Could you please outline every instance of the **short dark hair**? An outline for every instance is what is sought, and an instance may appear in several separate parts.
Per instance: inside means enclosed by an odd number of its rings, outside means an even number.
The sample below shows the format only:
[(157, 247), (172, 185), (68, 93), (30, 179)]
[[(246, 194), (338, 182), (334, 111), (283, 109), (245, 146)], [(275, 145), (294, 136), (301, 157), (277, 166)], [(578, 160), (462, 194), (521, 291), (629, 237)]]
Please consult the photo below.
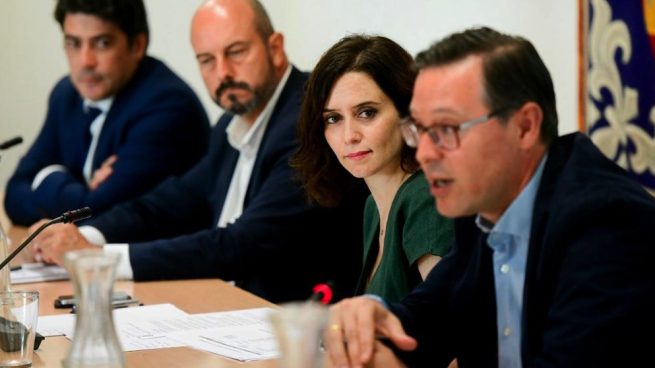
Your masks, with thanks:
[[(332, 207), (340, 204), (346, 193), (354, 187), (361, 185), (361, 180), (354, 177), (341, 165), (326, 141), (324, 134), (325, 124), (322, 116), (326, 102), (336, 81), (347, 72), (361, 72), (369, 76), (390, 99), (401, 117), (408, 115), (409, 104), (411, 100), (416, 71), (412, 57), (400, 46), (392, 40), (381, 36), (352, 35), (342, 39), (323, 54), (312, 73), (306, 85), (304, 100), (301, 109), (298, 127), (300, 146), (291, 161), (304, 185), (310, 200), (324, 206)], [(415, 158), (415, 150), (403, 144), (401, 155), (401, 166), (405, 172), (414, 172), (419, 168)]]
[(529, 101), (537, 103), (543, 111), (543, 120), (540, 133), (542, 143), (548, 145), (558, 136), (558, 121), (554, 89), (550, 74), (533, 45), (527, 40), (521, 37), (504, 34), (487, 27), (480, 27), (453, 34), (435, 43), (431, 47), (417, 55), (416, 62), (419, 69), (442, 66), (462, 60), (471, 55), (481, 55), (483, 62), (483, 82), (488, 105), (491, 111), (509, 108), (504, 114), (499, 114), (501, 118), (506, 118), (509, 113)]
[(54, 14), (55, 19), (63, 29), (64, 21), (67, 14), (74, 13), (82, 13), (92, 15), (114, 24), (126, 34), (129, 44), (132, 44), (135, 38), (142, 33), (146, 35), (146, 42), (149, 42), (149, 30), (145, 8), (142, 0), (58, 0)]

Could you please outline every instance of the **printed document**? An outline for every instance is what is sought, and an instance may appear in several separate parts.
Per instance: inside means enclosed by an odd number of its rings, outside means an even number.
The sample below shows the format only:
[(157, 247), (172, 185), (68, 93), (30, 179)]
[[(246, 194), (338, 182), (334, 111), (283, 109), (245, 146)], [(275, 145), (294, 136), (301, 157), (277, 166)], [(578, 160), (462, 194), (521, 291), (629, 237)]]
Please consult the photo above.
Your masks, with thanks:
[[(269, 322), (269, 314), (275, 309), (269, 308), (261, 308), (200, 314), (189, 314), (170, 304), (159, 304), (155, 305), (125, 308), (113, 310), (113, 317), (119, 340), (124, 351), (133, 351), (186, 346), (210, 352), (235, 360), (244, 361), (271, 359), (280, 356), (273, 330)], [(44, 336), (65, 336), (70, 339), (74, 338), (75, 314), (61, 314), (63, 315), (39, 316), (37, 331)]]

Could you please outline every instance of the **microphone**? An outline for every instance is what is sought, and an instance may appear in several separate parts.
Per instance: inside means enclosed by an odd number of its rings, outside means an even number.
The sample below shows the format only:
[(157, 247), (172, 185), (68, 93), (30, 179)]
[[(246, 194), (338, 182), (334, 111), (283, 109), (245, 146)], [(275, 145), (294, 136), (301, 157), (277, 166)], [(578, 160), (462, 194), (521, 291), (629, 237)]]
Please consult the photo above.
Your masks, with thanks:
[(25, 239), (11, 254), (0, 263), (0, 271), (37, 236), (41, 232), (47, 227), (53, 224), (60, 223), (72, 223), (89, 218), (92, 214), (89, 207), (82, 208), (65, 212), (60, 216), (42, 225)]
[[(90, 218), (92, 215), (91, 209), (88, 207), (84, 207), (82, 208), (68, 211), (64, 212), (61, 216), (50, 221), (52, 223), (56, 223), (60, 222), (65, 223), (72, 223), (86, 219)], [(46, 226), (50, 225), (49, 222)], [(2, 268), (0, 265), (0, 269)]]
[(309, 297), (308, 302), (314, 301), (326, 305), (330, 302), (333, 296), (332, 283), (328, 281), (329, 282), (318, 284), (314, 286), (312, 295)]
[(0, 144), (0, 150), (5, 150), (19, 144), (23, 142), (23, 138), (19, 136), (18, 136), (1, 143)]

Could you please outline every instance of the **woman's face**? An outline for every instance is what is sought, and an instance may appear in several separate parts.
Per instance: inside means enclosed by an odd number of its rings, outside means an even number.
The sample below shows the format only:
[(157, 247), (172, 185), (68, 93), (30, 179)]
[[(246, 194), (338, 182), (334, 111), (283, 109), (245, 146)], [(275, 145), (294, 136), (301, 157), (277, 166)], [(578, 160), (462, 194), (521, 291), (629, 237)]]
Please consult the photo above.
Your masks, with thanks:
[(368, 178), (375, 175), (392, 175), (402, 170), (400, 166), (403, 141), (398, 125), (399, 115), (393, 103), (369, 75), (361, 72), (348, 72), (337, 80), (327, 100), (322, 114), (325, 127), (324, 134), (329, 145), (344, 168), (357, 178)]

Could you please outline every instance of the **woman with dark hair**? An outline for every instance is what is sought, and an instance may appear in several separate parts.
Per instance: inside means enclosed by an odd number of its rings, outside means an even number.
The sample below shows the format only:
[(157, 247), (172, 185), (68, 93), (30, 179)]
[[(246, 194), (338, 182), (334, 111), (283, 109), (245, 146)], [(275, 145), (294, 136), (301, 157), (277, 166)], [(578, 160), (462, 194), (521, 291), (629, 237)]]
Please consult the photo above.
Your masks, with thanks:
[(353, 35), (342, 39), (324, 54), (313, 71), (307, 84), (299, 124), (300, 148), (291, 161), (305, 185), (310, 200), (325, 206), (338, 206), (363, 179), (371, 193), (366, 204), (364, 216), (364, 263), (356, 293), (374, 293), (391, 302), (399, 300), (421, 281), (448, 250), (453, 237), (452, 223), (438, 214), (426, 181), (414, 157), (415, 151), (404, 143), (398, 125), (400, 118), (408, 115), (408, 107), (416, 74), (411, 56), (399, 45), (387, 38), (379, 36)]

